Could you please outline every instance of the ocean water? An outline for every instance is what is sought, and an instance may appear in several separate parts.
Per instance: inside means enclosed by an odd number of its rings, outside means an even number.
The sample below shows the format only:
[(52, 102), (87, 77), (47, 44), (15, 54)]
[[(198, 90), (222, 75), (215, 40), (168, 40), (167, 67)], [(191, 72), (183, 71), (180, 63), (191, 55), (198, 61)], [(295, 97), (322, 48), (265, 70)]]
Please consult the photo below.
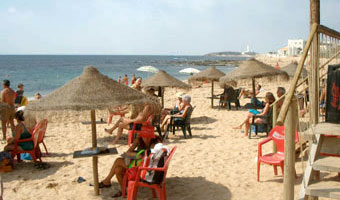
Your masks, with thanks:
[[(44, 96), (68, 82), (82, 73), (84, 67), (91, 65), (96, 66), (100, 72), (116, 80), (121, 76), (128, 75), (130, 80), (133, 74), (141, 77), (144, 79), (152, 75), (151, 73), (137, 71), (136, 69), (142, 66), (150, 65), (160, 69), (164, 70), (171, 75), (181, 80), (189, 79), (189, 75), (179, 73), (180, 70), (189, 67), (193, 67), (200, 70), (205, 70), (208, 66), (197, 66), (185, 64), (175, 64), (170, 61), (183, 60), (189, 61), (210, 60), (220, 60), (224, 59), (237, 60), (243, 60), (247, 58), (237, 58), (194, 56), (129, 56), (107, 55), (0, 55), (0, 76), (1, 80), (8, 79), (11, 81), (11, 88), (17, 90), (18, 83), (23, 83), (24, 85), (25, 96), (32, 97), (38, 92)], [(217, 66), (218, 69), (226, 73), (234, 69), (234, 66)]]

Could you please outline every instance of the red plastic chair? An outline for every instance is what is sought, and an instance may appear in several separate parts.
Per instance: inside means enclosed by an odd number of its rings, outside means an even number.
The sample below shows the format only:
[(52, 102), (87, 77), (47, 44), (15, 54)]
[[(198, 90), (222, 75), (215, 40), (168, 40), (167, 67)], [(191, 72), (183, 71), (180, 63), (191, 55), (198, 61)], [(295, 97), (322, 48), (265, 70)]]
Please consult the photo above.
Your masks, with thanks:
[[(40, 140), (38, 139), (43, 137), (44, 133), (46, 130), (47, 122), (46, 124), (45, 120), (43, 120), (36, 125), (31, 138), (27, 139), (17, 140), (15, 144), (14, 150), (11, 152), (13, 159), (16, 155), (17, 157), (18, 163), (20, 160), (20, 154), (23, 153), (29, 153), (31, 156), (34, 163), (36, 163), (37, 159), (39, 159), (41, 163), (42, 162), (41, 157), (41, 153), (39, 148), (39, 144), (38, 141)], [(18, 143), (25, 142), (29, 142), (27, 141), (32, 141), (34, 145), (32, 150), (20, 150), (16, 147), (18, 147)]]
[(48, 121), (49, 120), (45, 119), (41, 121), (43, 127), (42, 127), (40, 131), (41, 131), (41, 132), (38, 139), (38, 145), (41, 144), (43, 144), (44, 147), (46, 152), (46, 155), (48, 155), (48, 151), (44, 142), (44, 139), (47, 127)]
[[(134, 122), (131, 130), (128, 131), (128, 146), (130, 146), (135, 138), (135, 134), (136, 134), (140, 133), (145, 132), (149, 133), (150, 132), (154, 133), (154, 125), (153, 127), (152, 122), (153, 116), (151, 115), (146, 122)], [(137, 124), (142, 124), (141, 130), (138, 130), (140, 131), (135, 130)]]
[[(127, 179), (127, 175), (126, 173), (123, 179), (122, 195), (124, 199), (125, 198), (126, 188), (127, 182), (128, 184), (128, 193), (127, 200), (135, 200), (137, 196), (138, 191), (138, 187), (147, 187), (151, 189), (152, 190), (153, 198), (156, 198), (156, 191), (157, 191), (159, 199), (162, 200), (166, 200), (166, 188), (165, 186), (166, 176), (170, 161), (175, 152), (177, 147), (176, 146), (172, 148), (172, 149), (167, 160), (162, 168), (157, 168), (139, 167), (137, 172), (136, 179), (135, 181), (128, 181)], [(140, 178), (141, 174), (143, 170), (163, 171), (164, 173), (162, 183), (158, 184), (149, 184), (141, 181)]]
[[(284, 162), (284, 126), (275, 126), (270, 132), (268, 137), (258, 143), (258, 149), (257, 170), (257, 181), (259, 181), (260, 173), (260, 164), (263, 163), (271, 165), (273, 165), (274, 170), (274, 174), (277, 175), (277, 166), (281, 167), (282, 174), (283, 174)], [(262, 155), (262, 145), (272, 140), (274, 142), (277, 148), (277, 153), (271, 153), (264, 155)], [(296, 130), (295, 137), (295, 142), (298, 142), (299, 140), (298, 132)]]

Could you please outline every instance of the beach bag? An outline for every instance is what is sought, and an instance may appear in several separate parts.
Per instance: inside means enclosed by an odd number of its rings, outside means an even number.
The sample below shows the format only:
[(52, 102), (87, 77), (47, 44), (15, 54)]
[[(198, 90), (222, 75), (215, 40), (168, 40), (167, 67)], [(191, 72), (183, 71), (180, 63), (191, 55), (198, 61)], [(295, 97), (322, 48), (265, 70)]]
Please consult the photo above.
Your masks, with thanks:
[(328, 68), (327, 88), (326, 99), (326, 119), (325, 117), (326, 122), (335, 123), (340, 123), (340, 65), (330, 65)]
[(8, 152), (1, 152), (0, 155), (0, 172), (9, 172), (13, 170), (13, 160), (12, 155)]
[[(160, 150), (162, 151), (158, 151), (151, 155), (150, 159), (148, 159), (148, 168), (163, 168), (167, 158), (167, 151), (165, 150)], [(146, 182), (150, 184), (159, 184), (163, 181), (164, 173), (165, 172), (160, 171), (149, 170), (145, 171), (145, 174), (142, 174), (142, 179)]]

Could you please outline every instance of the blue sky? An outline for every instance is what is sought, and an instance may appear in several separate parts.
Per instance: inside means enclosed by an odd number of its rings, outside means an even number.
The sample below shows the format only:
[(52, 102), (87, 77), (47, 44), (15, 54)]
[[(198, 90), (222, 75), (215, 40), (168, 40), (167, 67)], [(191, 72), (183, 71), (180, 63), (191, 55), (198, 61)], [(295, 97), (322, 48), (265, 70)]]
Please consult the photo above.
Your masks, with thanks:
[[(0, 9), (0, 54), (100, 54), (177, 55), (197, 55), (219, 51), (244, 51), (248, 43), (252, 50), (262, 53), (276, 50), (286, 44), (288, 39), (301, 38), (307, 39), (309, 30), (309, 0), (60, 0), (56, 1), (38, 0), (1, 0)], [(340, 32), (340, 0), (321, 0), (321, 23)]]

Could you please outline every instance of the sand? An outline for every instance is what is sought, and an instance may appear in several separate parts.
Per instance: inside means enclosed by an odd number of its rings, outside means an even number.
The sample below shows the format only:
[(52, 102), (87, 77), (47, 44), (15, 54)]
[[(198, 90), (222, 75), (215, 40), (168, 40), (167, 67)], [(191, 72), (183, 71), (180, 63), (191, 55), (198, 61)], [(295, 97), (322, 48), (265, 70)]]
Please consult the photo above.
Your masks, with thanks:
[[(186, 199), (190, 200), (199, 199), (264, 199), (282, 199), (283, 185), (283, 178), (279, 169), (279, 175), (275, 177), (272, 166), (261, 165), (261, 182), (256, 182), (256, 171), (257, 145), (260, 140), (264, 139), (265, 135), (263, 132), (258, 138), (249, 139), (243, 135), (240, 130), (233, 130), (232, 127), (238, 125), (246, 116), (247, 110), (230, 110), (215, 108), (210, 108), (210, 99), (205, 98), (210, 96), (210, 84), (204, 84), (202, 88), (195, 88), (188, 92), (192, 97), (192, 105), (197, 106), (192, 115), (192, 129), (193, 137), (185, 140), (181, 131), (177, 131), (175, 135), (170, 134), (169, 147), (177, 146), (177, 150), (171, 162), (166, 181), (167, 195), (169, 200)], [(72, 159), (73, 152), (91, 146), (91, 126), (82, 124), (79, 122), (90, 119), (90, 111), (86, 112), (62, 112), (50, 119), (45, 140), (50, 155), (41, 159), (50, 164), (51, 168), (44, 170), (35, 169), (32, 162), (28, 161), (17, 164), (13, 172), (1, 174), (4, 181), (4, 199), (22, 199), (26, 200), (35, 199), (109, 199), (119, 188), (116, 178), (112, 179), (113, 187), (101, 190), (100, 196), (94, 196), (93, 187), (89, 186), (92, 181), (92, 158)], [(119, 154), (99, 158), (99, 179), (102, 180), (108, 173), (115, 159), (122, 153), (127, 150), (127, 136), (125, 131), (117, 147)], [(114, 138), (103, 131), (108, 125), (97, 125), (98, 139), (98, 145), (102, 146), (114, 140)], [(285, 86), (288, 90), (289, 82), (277, 82), (260, 82), (265, 90), (259, 96), (263, 98), (267, 91), (275, 92), (277, 86)], [(170, 106), (175, 103), (175, 93), (179, 90), (173, 89), (167, 89), (165, 98), (166, 106)], [(299, 193), (302, 173), (301, 162), (296, 162), (296, 169), (299, 177), (295, 182), (295, 197)], [(152, 199), (151, 191), (142, 188), (138, 195), (138, 199)], [(97, 111), (97, 119), (103, 118), (107, 119), (108, 115), (107, 111)], [(264, 148), (263, 153), (270, 153), (273, 146), (269, 142)], [(86, 182), (80, 183), (75, 182), (79, 176), (86, 178)], [(222, 89), (216, 85), (215, 94), (222, 93)], [(241, 99), (241, 106), (250, 101), (249, 99)], [(217, 99), (214, 105), (218, 105)], [(0, 144), (3, 149), (4, 144)]]

